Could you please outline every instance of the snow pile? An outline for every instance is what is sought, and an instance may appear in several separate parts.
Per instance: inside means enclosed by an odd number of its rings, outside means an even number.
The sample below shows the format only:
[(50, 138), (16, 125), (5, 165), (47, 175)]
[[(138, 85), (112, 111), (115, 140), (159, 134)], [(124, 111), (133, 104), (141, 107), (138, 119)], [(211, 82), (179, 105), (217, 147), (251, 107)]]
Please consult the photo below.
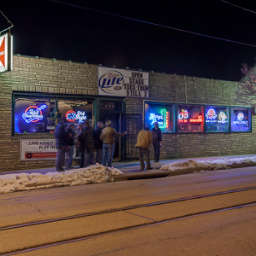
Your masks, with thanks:
[(124, 174), (119, 170), (115, 168), (110, 168), (97, 164), (85, 168), (75, 169), (63, 172), (50, 172), (45, 174), (37, 173), (33, 173), (29, 174), (25, 173), (14, 174), (0, 175), (0, 193), (6, 193), (27, 190), (58, 187), (67, 186), (71, 186), (96, 183), (101, 183), (114, 181), (113, 176), (118, 175)]
[(172, 171), (188, 169), (203, 170), (216, 170), (233, 168), (238, 167), (243, 164), (255, 164), (256, 162), (256, 157), (238, 158), (229, 159), (224, 157), (219, 159), (213, 160), (204, 161), (200, 160), (189, 160), (181, 162), (177, 162), (169, 164), (163, 165), (160, 169), (164, 171)]

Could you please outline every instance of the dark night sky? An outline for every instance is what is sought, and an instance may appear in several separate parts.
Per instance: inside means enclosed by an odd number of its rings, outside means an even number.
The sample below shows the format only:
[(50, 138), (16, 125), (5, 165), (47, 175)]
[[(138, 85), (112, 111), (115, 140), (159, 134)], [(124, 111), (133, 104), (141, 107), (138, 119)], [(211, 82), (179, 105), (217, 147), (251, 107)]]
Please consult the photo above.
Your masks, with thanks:
[[(15, 25), (11, 31), (14, 38), (14, 54), (18, 54), (36, 56), (96, 64), (100, 63), (105, 66), (115, 66), (119, 68), (127, 67), (149, 71), (172, 73), (183, 75), (236, 81), (243, 77), (240, 70), (242, 62), (253, 65), (256, 54), (256, 47), (252, 47), (221, 41), (142, 23), (57, 3), (47, 0), (1, 0), (0, 9), (11, 21)], [(173, 27), (213, 36), (256, 45), (255, 27), (256, 21), (256, 15), (226, 4), (218, 0), (210, 1), (189, 0), (183, 1), (111, 1), (93, 0), (89, 1), (83, 0), (58, 0), (60, 1), (98, 10)], [(256, 1), (229, 0), (234, 4), (256, 11)], [(0, 16), (0, 31), (10, 25)]]

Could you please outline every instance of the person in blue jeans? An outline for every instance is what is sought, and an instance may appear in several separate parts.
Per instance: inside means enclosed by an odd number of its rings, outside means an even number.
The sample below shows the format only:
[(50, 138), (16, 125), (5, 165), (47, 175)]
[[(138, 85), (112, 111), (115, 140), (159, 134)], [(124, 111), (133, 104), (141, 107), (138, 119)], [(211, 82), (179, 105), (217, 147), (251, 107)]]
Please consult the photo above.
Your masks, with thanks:
[[(107, 167), (112, 167), (112, 156), (114, 147), (115, 139), (118, 136), (123, 136), (127, 134), (127, 132), (122, 133), (122, 134), (117, 132), (114, 128), (111, 127), (111, 121), (107, 120), (105, 124), (106, 126), (107, 127), (103, 129), (101, 133), (100, 138), (103, 142), (103, 165), (106, 166), (106, 164), (109, 166)], [(105, 162), (107, 162), (107, 157), (108, 159), (108, 163)]]

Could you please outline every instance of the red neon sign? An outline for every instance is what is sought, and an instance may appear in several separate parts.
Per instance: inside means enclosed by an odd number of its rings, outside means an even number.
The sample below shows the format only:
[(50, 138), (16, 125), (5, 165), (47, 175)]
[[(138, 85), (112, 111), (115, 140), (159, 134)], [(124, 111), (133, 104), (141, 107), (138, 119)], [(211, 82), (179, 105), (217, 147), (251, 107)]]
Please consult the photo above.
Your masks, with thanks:
[(166, 113), (166, 128), (169, 128), (170, 122), (169, 124), (170, 120), (169, 122), (170, 118), (170, 113), (168, 110)]
[(190, 123), (202, 123), (203, 122), (202, 117), (200, 114), (197, 118), (198, 119), (192, 119), (194, 118), (189, 119)]

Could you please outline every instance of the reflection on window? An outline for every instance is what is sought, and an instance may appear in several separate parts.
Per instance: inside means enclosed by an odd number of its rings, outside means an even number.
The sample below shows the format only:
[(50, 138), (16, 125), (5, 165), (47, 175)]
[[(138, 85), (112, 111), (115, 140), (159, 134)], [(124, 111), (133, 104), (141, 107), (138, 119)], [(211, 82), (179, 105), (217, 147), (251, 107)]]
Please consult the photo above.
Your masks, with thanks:
[(180, 133), (187, 132), (191, 133), (196, 132), (203, 132), (204, 128), (204, 123), (203, 106), (189, 105), (178, 105), (177, 112), (177, 127), (178, 127), (177, 131)]
[(66, 123), (72, 123), (70, 122), (78, 123), (82, 123), (86, 120), (88, 120), (92, 123), (92, 102), (90, 101), (79, 101), (71, 100), (73, 101), (67, 100), (59, 100), (58, 103), (58, 109), (57, 111), (58, 115), (58, 119), (64, 117), (66, 121)]
[(206, 132), (228, 132), (229, 130), (229, 109), (228, 107), (210, 106), (206, 106), (205, 109), (205, 118)]
[(237, 107), (232, 107), (231, 110), (231, 132), (250, 132), (251, 130), (251, 109), (247, 108)]
[(54, 132), (55, 128), (54, 117), (54, 112), (55, 104), (54, 100), (44, 99), (37, 99), (15, 98), (15, 133), (33, 133), (50, 132)]
[(173, 111), (173, 105), (164, 104), (158, 103), (145, 103), (145, 124), (149, 126), (150, 130), (154, 128), (154, 123), (157, 122), (159, 126), (163, 133), (169, 133), (174, 132)]

